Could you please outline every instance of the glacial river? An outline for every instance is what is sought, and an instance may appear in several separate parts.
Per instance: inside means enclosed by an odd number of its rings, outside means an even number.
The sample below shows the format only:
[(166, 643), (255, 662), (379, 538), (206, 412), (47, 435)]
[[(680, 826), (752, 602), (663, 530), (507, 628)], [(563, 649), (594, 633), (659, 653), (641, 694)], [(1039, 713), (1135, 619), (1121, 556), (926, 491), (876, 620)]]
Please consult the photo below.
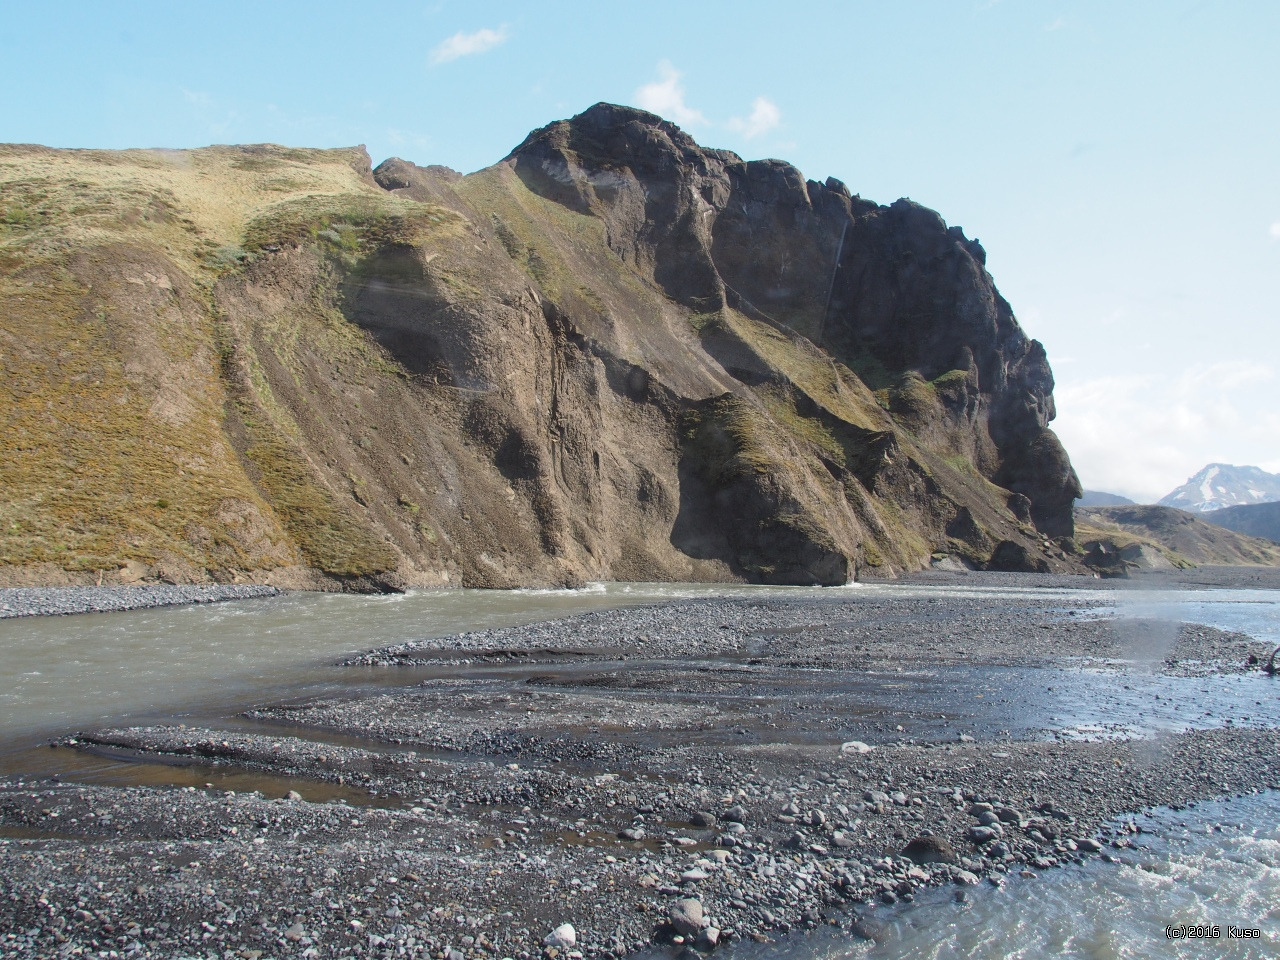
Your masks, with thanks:
[[(0, 777), (43, 777), (40, 754), (35, 745), (49, 736), (108, 724), (211, 721), (254, 705), (373, 686), (407, 684), (415, 679), (396, 670), (350, 670), (332, 666), (343, 655), (418, 638), (445, 636), (465, 630), (525, 623), (587, 611), (701, 596), (844, 595), (850, 598), (937, 595), (984, 601), (1035, 598), (1087, 616), (1116, 616), (1120, 633), (1129, 618), (1192, 622), (1244, 632), (1280, 647), (1280, 592), (1256, 590), (1173, 591), (980, 587), (880, 584), (821, 589), (610, 583), (572, 591), (426, 591), (387, 596), (296, 594), (240, 602), (67, 617), (0, 620)], [(1096, 862), (973, 890), (961, 904), (947, 891), (873, 916), (880, 936), (870, 942), (828, 932), (762, 948), (739, 944), (732, 952), (738, 958), (1077, 957), (1272, 957), (1280, 941), (1280, 796), (1267, 794), (1176, 813), (1157, 811), (1147, 843), (1115, 864)], [(1085, 665), (1032, 676), (1008, 669), (964, 678), (1000, 687), (1035, 682), (1059, 692), (1059, 701), (1043, 705), (1044, 716), (1070, 735), (1119, 726), (1139, 740), (1166, 730), (1233, 722), (1280, 727), (1280, 683), (1258, 675), (1187, 680), (1154, 677), (1148, 690), (1117, 691), (1114, 673)], [(865, 688), (869, 709), (899, 710), (905, 678), (869, 678)], [(1194, 921), (1221, 927), (1218, 940), (1167, 940), (1165, 926)], [(128, 763), (85, 765), (85, 780), (130, 782)], [(920, 677), (921, 697), (953, 687), (954, 676)], [(1231, 926), (1260, 929), (1264, 940), (1228, 939)], [(1161, 650), (1134, 647), (1132, 661), (1158, 660)], [(989, 723), (1017, 728), (1018, 716), (992, 714)]]

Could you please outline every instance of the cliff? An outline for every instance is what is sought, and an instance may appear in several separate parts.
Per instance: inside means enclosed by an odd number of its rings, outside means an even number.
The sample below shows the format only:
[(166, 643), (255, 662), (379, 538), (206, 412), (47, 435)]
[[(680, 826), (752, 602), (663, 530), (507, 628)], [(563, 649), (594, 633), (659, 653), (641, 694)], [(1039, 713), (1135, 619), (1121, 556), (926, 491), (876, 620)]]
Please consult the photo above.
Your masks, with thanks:
[(806, 181), (793, 166), (702, 148), (676, 127), (645, 112), (603, 104), (532, 133), (506, 160), (469, 176), (391, 159), (373, 171), (364, 150), (296, 150), (270, 146), (111, 152), (0, 146), (0, 332), (3, 336), (5, 439), (0, 454), (0, 561), (10, 582), (73, 578), (254, 579), (289, 585), (401, 586), (562, 584), (601, 579), (833, 583), (918, 569), (943, 552), (977, 565), (1071, 568), (1072, 499), (1081, 493), (1069, 460), (1051, 430), (1053, 380), (1042, 346), (1025, 336), (985, 269), (983, 248), (931, 211), (903, 199), (886, 208), (852, 195), (841, 183)]

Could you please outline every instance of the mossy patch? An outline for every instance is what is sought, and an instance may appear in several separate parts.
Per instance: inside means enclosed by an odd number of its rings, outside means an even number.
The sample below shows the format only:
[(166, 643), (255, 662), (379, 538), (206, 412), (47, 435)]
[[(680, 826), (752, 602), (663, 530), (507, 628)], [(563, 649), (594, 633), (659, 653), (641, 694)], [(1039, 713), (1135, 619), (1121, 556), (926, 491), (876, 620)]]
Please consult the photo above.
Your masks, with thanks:
[(735, 310), (725, 310), (716, 315), (721, 323), (748, 346), (770, 367), (777, 370), (835, 416), (862, 429), (884, 430), (888, 422), (865, 384), (845, 367), (807, 341), (752, 319)]
[(336, 251), (355, 254), (383, 244), (416, 244), (433, 231), (458, 225), (459, 217), (445, 209), (404, 199), (388, 197), (315, 195), (292, 199), (275, 204), (249, 221), (245, 228), (243, 246), (250, 253), (274, 247), (315, 243), (326, 245)]
[(772, 453), (767, 430), (760, 420), (759, 414), (742, 398), (727, 394), (704, 403), (699, 409), (687, 411), (682, 421), (687, 453), (697, 465), (706, 482), (714, 489), (722, 488), (745, 473), (768, 474), (778, 468), (778, 460)]
[(890, 411), (897, 417), (901, 419), (908, 428), (913, 430), (939, 419), (939, 403), (936, 387), (915, 371), (908, 371), (900, 376), (889, 390), (888, 397)]
[(256, 469), (257, 479), (308, 564), (326, 573), (348, 576), (366, 575), (394, 569), (397, 556), (388, 546), (350, 516), (318, 481), (311, 467), (297, 449), (279, 436), (251, 410), (241, 405), (241, 414), (250, 442), (243, 453)]
[(969, 381), (969, 370), (954, 369), (944, 373), (929, 382), (937, 390), (946, 390), (960, 387), (966, 385)]
[(797, 409), (794, 392), (776, 387), (762, 388), (761, 395), (767, 410), (776, 423), (788, 431), (792, 436), (817, 449), (821, 454), (840, 466), (845, 466), (846, 460), (845, 449), (830, 427), (817, 417), (803, 415)]

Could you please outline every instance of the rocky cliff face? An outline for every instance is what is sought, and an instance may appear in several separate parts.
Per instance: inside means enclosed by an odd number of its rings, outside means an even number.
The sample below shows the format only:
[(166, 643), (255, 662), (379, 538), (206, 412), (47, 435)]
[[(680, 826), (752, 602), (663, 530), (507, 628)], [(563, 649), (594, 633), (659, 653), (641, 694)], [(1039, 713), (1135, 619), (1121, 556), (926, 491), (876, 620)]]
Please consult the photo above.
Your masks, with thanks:
[(4, 336), (13, 347), (2, 396), (12, 429), (0, 467), (10, 498), (0, 509), (0, 560), (12, 578), (149, 576), (182, 579), (254, 577), (284, 583), (521, 585), (604, 579), (679, 579), (838, 583), (919, 568), (943, 552), (977, 563), (1061, 569), (1074, 561), (1049, 538), (1070, 536), (1078, 482), (1052, 431), (1052, 379), (1042, 347), (1024, 336), (984, 268), (982, 247), (908, 200), (883, 208), (775, 161), (751, 162), (703, 147), (654, 115), (604, 104), (535, 132), (502, 163), (469, 176), (391, 159), (372, 172), (364, 152), (245, 147), (173, 153), (0, 150), (0, 179), (18, 206), (7, 209), (0, 241)]
[(1082, 493), (1067, 456), (1047, 424), (1054, 418), (1053, 379), (1043, 346), (1025, 336), (985, 269), (985, 251), (934, 212), (904, 199), (886, 208), (852, 195), (840, 181), (809, 182), (791, 165), (771, 160), (746, 163), (730, 152), (703, 149), (675, 126), (633, 109), (601, 103), (577, 117), (535, 131), (507, 160), (533, 191), (606, 222), (608, 243), (621, 259), (655, 281), (671, 299), (703, 314), (735, 309), (756, 320), (800, 335), (858, 373), (873, 389), (889, 388), (906, 377), (945, 385), (940, 407), (902, 395), (897, 412), (918, 432), (941, 432), (990, 479), (1029, 499), (1036, 527), (1053, 536), (1070, 536), (1072, 500)]

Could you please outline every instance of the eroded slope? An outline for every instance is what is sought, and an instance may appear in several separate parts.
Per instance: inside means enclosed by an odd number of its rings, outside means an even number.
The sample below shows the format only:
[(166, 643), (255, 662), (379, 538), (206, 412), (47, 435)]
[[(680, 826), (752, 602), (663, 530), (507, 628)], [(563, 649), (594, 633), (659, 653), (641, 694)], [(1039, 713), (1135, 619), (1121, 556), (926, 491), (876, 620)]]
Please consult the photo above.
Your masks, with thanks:
[(643, 112), (602, 105), (534, 134), (504, 162), (469, 176), (390, 160), (373, 173), (363, 150), (306, 151), (267, 146), (114, 153), (6, 146), (1, 152), (0, 302), (7, 434), (0, 455), (0, 559), (10, 580), (252, 577), (285, 584), (512, 586), (603, 579), (730, 579), (831, 583), (918, 568), (941, 550), (978, 565), (1070, 566), (1071, 500), (1079, 485), (1052, 431), (1052, 379), (1041, 347), (1024, 336), (983, 268), (981, 247), (915, 204), (879, 207), (775, 162), (753, 163), (699, 147), (675, 127)]

